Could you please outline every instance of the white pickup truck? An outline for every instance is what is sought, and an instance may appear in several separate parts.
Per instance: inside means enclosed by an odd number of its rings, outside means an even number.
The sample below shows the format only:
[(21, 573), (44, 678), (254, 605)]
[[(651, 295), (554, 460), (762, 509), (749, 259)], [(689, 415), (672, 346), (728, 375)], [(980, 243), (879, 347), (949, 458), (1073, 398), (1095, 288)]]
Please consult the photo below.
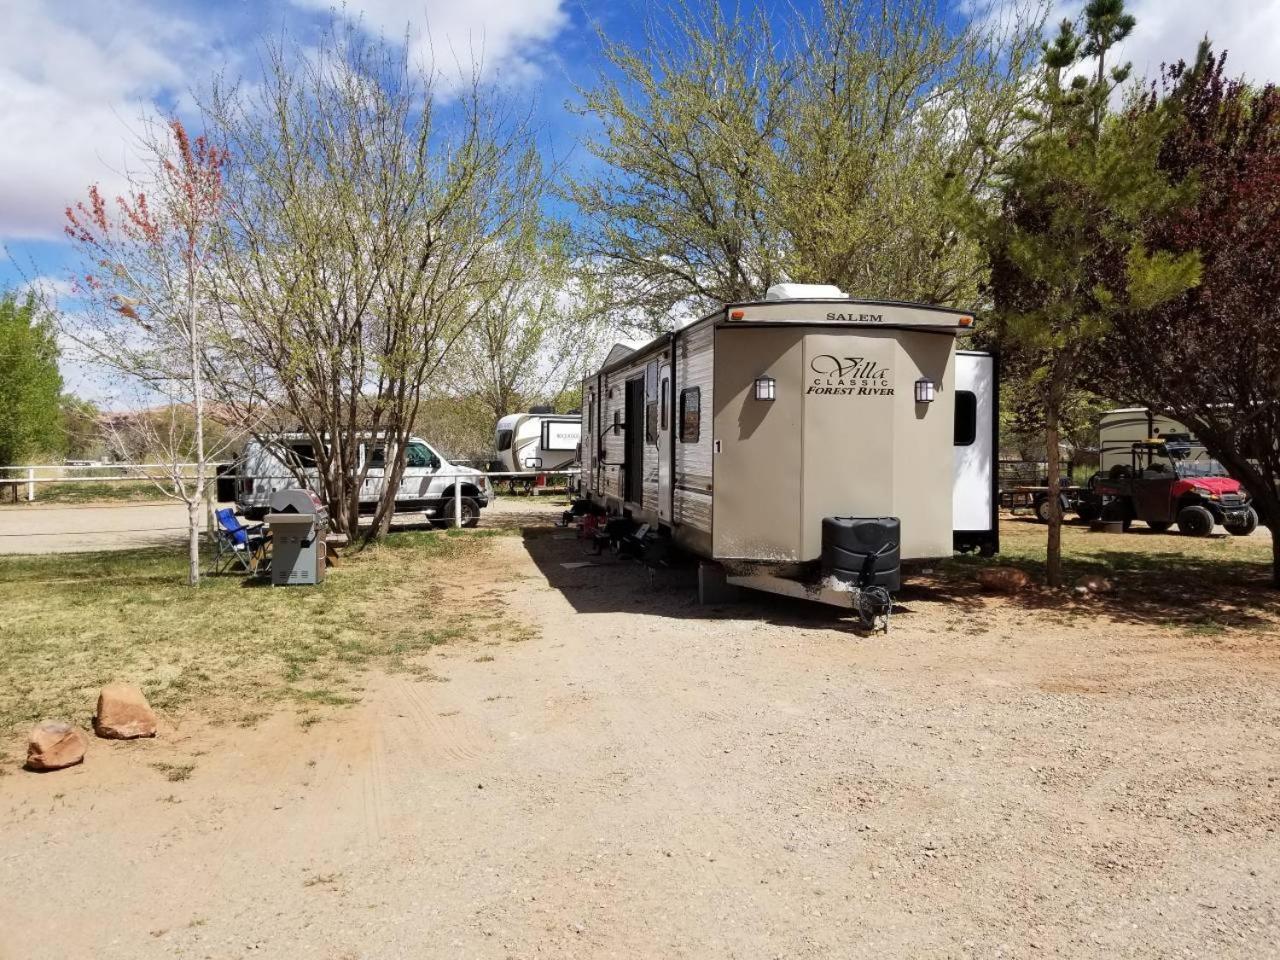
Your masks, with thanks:
[[(473, 468), (452, 464), (422, 439), (411, 436), (406, 447), (406, 466), (395, 497), (396, 512), (423, 512), (430, 520), (453, 518), (455, 489), (460, 486), (463, 526), (473, 527), (478, 523), (480, 510), (489, 504), (489, 493), (485, 475)], [(235, 500), (238, 510), (249, 519), (260, 520), (269, 510), (271, 495), (277, 490), (300, 486), (295, 472), (305, 478), (316, 475), (314, 450), (310, 438), (304, 434), (278, 434), (248, 441), (235, 463)], [(361, 506), (373, 510), (382, 495), (388, 447), (383, 441), (371, 438), (360, 444), (359, 467), (369, 466), (360, 491)]]

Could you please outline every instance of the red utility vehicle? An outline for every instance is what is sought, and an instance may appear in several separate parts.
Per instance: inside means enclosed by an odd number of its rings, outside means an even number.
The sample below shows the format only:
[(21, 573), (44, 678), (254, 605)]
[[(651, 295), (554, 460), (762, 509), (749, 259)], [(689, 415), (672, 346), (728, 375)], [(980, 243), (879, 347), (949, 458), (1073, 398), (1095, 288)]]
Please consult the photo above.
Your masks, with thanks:
[(1122, 521), (1126, 530), (1133, 520), (1142, 520), (1153, 530), (1166, 531), (1176, 522), (1180, 533), (1192, 536), (1208, 536), (1216, 524), (1221, 524), (1231, 535), (1246, 536), (1256, 531), (1259, 520), (1248, 495), (1237, 481), (1229, 477), (1216, 461), (1202, 457), (1191, 458), (1192, 447), (1188, 439), (1169, 437), (1131, 444), (1131, 464), (1114, 466), (1105, 474), (1098, 473), (1090, 480), (1088, 498), (1103, 520)]

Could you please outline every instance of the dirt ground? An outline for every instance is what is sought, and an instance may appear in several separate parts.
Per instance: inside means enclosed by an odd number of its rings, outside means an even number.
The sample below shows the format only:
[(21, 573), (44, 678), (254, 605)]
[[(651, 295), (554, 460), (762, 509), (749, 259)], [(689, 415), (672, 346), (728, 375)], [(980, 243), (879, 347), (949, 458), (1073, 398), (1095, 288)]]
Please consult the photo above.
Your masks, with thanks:
[(787, 957), (1280, 957), (1280, 658), (1273, 628), (1234, 629), (1214, 634), (982, 596), (970, 588), (905, 590), (888, 636), (863, 636), (835, 611), (767, 598), (716, 608), (699, 607), (688, 571), (647, 571), (607, 556), (596, 561), (568, 535), (541, 528), (491, 540), (491, 563), (449, 572), (448, 594), (461, 604), (502, 605), (536, 628), (533, 640), (439, 646), (430, 656), (441, 683), (370, 673), (362, 702), (308, 728), (283, 712), (252, 728), (207, 726), (196, 716), (166, 717), (159, 739), (132, 743), (93, 742), (85, 765), (53, 774), (0, 776), (0, 959), (82, 958)]

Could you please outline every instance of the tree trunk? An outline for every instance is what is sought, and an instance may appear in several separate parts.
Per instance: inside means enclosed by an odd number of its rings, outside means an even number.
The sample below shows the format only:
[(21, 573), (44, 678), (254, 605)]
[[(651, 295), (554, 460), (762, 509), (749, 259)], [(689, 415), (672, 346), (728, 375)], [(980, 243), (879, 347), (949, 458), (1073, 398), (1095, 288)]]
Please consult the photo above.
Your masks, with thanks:
[(1051, 385), (1046, 402), (1046, 440), (1048, 503), (1048, 530), (1046, 554), (1046, 581), (1049, 587), (1060, 587), (1062, 583), (1061, 538), (1062, 513), (1060, 496), (1059, 414), (1055, 388)]
[(188, 292), (190, 297), (188, 312), (191, 372), (194, 407), (196, 458), (196, 476), (194, 492), (188, 501), (189, 567), (189, 585), (198, 587), (200, 576), (200, 553), (199, 532), (200, 511), (204, 507), (206, 476), (204, 433), (203, 385), (201, 362), (201, 346), (199, 338), (199, 320), (195, 306), (194, 276), (192, 276)]
[(200, 575), (200, 533), (199, 528), (200, 512), (203, 505), (202, 497), (193, 496), (187, 500), (188, 518), (189, 586), (198, 587)]
[(1272, 579), (1271, 584), (1273, 588), (1280, 589), (1280, 518), (1272, 519), (1267, 526), (1272, 538)]

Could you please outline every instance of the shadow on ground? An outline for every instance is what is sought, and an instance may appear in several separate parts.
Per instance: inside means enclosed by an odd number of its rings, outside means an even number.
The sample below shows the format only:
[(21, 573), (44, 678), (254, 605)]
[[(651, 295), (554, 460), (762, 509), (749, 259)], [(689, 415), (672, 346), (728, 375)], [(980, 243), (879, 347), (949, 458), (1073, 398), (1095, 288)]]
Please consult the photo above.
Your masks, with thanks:
[[(1140, 549), (1112, 549), (1090, 542), (1087, 552), (1069, 557), (1065, 566), (1068, 585), (1087, 574), (1103, 574), (1115, 584), (1115, 593), (1080, 597), (1068, 589), (1053, 591), (1038, 586), (1010, 597), (985, 595), (976, 581), (977, 570), (990, 565), (1011, 565), (1026, 570), (1038, 585), (1044, 578), (1044, 559), (1019, 554), (991, 559), (960, 557), (929, 564), (904, 565), (904, 584), (896, 599), (895, 614), (909, 618), (913, 602), (937, 602), (974, 613), (994, 603), (1067, 615), (1212, 633), (1235, 627), (1271, 631), (1280, 626), (1280, 591), (1270, 587), (1270, 563), (1208, 556), (1162, 547), (1157, 539), (1181, 546), (1177, 537), (1134, 531), (1125, 537), (1143, 538)], [(562, 592), (579, 614), (630, 611), (680, 619), (755, 619), (781, 625), (816, 627), (860, 632), (856, 616), (821, 604), (764, 594), (730, 604), (703, 606), (698, 603), (696, 559), (683, 556), (670, 568), (651, 569), (635, 561), (609, 553), (598, 554), (571, 529), (547, 527), (543, 516), (538, 523), (521, 529), (527, 551), (551, 586)]]
[[(669, 566), (653, 568), (605, 550), (598, 555), (587, 541), (579, 540), (575, 530), (542, 526), (528, 526), (521, 531), (527, 552), (550, 585), (562, 593), (579, 614), (633, 612), (677, 619), (710, 620), (757, 620), (776, 625), (838, 630), (855, 634), (865, 633), (855, 613), (818, 603), (764, 593), (744, 591), (744, 600), (705, 606), (698, 602), (696, 557), (676, 555)], [(894, 616), (911, 614), (910, 606), (900, 602), (894, 609)]]

